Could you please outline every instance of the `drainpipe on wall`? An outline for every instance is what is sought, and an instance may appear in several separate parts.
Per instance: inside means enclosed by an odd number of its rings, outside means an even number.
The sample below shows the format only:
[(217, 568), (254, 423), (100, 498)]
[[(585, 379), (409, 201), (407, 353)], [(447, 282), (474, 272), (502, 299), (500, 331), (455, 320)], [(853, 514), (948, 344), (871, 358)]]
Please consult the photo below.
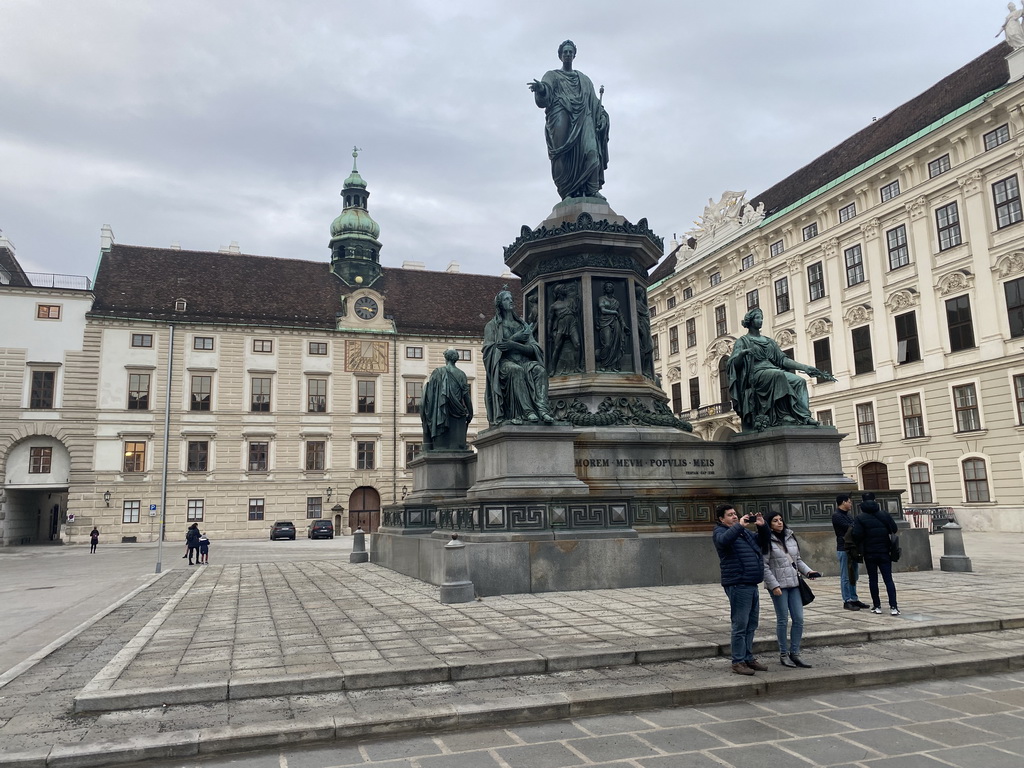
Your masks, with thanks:
[(159, 511), (160, 517), (157, 557), (155, 573), (161, 573), (162, 567), (162, 547), (166, 532), (166, 514), (167, 492), (168, 460), (170, 415), (173, 368), (174, 340), (175, 326), (169, 323), (169, 335), (167, 369), (165, 391), (165, 405), (162, 468), (161, 498)]

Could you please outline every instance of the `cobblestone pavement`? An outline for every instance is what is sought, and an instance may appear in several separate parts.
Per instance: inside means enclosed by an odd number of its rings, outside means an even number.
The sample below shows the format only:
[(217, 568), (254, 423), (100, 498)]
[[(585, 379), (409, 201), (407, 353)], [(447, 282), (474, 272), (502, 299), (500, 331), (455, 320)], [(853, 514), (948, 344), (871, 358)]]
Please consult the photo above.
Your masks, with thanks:
[(368, 740), (336, 746), (282, 749), (203, 760), (147, 762), (151, 768), (334, 768), (344, 766), (371, 768), (565, 768), (607, 766), (646, 768), (795, 768), (806, 766), (837, 768), (1020, 768), (1024, 761), (1024, 672), (802, 696), (622, 713), (467, 731)]

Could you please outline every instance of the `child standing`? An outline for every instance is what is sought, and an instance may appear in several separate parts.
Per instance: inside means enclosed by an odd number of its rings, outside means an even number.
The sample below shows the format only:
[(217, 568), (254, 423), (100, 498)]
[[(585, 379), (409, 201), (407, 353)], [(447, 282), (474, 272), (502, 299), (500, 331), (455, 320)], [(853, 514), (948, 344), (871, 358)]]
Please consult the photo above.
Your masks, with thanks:
[(205, 565), (208, 564), (209, 540), (205, 533), (202, 533), (199, 539), (199, 545), (198, 562)]

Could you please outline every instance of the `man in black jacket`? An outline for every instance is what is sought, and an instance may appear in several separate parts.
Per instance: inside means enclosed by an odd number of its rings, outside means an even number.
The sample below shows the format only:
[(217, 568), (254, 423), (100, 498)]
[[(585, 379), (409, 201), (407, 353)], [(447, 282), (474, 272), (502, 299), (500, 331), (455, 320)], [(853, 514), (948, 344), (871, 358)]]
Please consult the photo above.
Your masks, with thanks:
[(852, 527), (854, 520), (850, 513), (853, 507), (851, 496), (844, 493), (836, 496), (836, 509), (831, 518), (836, 537), (837, 555), (840, 575), (841, 593), (845, 610), (857, 610), (870, 607), (859, 600), (856, 588), (858, 569), (858, 561), (848, 562), (852, 554), (847, 551), (845, 539), (846, 532)]
[[(731, 621), (731, 648), (732, 672), (743, 675), (753, 675), (755, 671), (768, 671), (752, 654), (753, 638), (758, 625), (759, 613), (758, 585), (763, 581), (764, 566), (762, 542), (767, 543), (768, 529), (760, 513), (746, 515), (741, 519), (731, 504), (722, 504), (716, 511), (718, 521), (713, 533), (713, 540), (720, 559), (721, 582), (730, 603)], [(757, 538), (743, 526), (755, 522), (759, 528)]]

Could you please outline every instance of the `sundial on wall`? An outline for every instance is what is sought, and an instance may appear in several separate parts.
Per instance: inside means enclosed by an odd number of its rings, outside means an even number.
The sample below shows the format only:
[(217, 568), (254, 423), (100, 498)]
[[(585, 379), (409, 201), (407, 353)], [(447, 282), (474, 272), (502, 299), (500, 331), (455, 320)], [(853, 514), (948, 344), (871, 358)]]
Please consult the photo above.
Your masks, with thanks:
[(388, 341), (371, 341), (349, 340), (346, 343), (346, 370), (350, 372), (367, 373), (383, 373), (388, 371)]

